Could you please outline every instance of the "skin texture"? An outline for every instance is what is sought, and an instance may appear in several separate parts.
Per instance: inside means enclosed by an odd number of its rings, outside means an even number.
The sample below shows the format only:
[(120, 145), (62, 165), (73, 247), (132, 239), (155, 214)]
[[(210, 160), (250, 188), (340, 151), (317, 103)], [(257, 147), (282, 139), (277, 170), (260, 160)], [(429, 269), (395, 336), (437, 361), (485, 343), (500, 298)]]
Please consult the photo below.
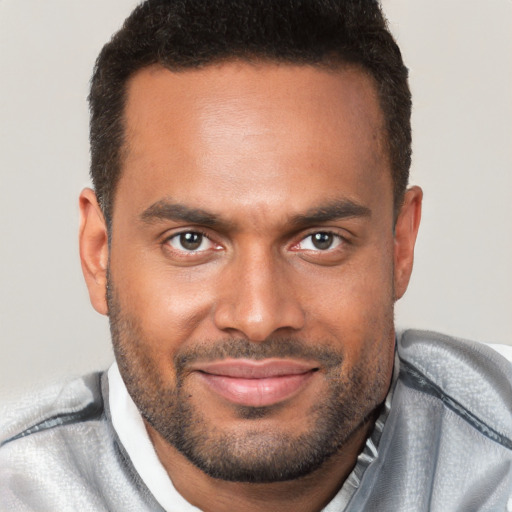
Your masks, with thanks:
[[(346, 67), (337, 70), (267, 63), (230, 62), (178, 73), (155, 67), (139, 71), (129, 82), (126, 109), (126, 144), (122, 175), (115, 195), (110, 248), (104, 219), (91, 189), (81, 194), (81, 259), (93, 306), (102, 314), (109, 314), (116, 357), (128, 389), (145, 418), (147, 428), (158, 455), (180, 494), (202, 510), (320, 510), (334, 495), (350, 472), (389, 388), (394, 358), (393, 304), (406, 290), (412, 267), (414, 245), (420, 218), (421, 189), (410, 188), (394, 225), (392, 184), (380, 109), (372, 80), (358, 69)], [(263, 406), (235, 402), (221, 394), (204, 375), (205, 364), (239, 361), (301, 364), (310, 369), (301, 384)]]

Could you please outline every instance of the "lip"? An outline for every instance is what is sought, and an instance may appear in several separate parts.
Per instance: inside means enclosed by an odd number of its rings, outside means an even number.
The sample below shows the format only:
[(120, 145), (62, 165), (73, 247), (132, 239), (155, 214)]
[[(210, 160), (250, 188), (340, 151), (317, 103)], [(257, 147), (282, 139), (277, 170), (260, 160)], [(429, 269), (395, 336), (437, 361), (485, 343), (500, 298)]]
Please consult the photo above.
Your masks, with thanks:
[(228, 359), (220, 361), (200, 364), (193, 368), (201, 379), (211, 391), (233, 404), (256, 407), (270, 406), (284, 401), (299, 393), (307, 384), (319, 367), (313, 363), (290, 360), (277, 360), (273, 359), (260, 361), (237, 359)]

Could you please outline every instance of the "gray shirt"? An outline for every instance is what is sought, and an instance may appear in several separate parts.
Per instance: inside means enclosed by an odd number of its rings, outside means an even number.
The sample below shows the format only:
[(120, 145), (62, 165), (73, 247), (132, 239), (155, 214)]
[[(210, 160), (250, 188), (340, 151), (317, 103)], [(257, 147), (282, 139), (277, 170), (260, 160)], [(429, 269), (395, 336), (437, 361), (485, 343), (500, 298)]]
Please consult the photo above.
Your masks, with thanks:
[[(427, 332), (407, 331), (397, 338), (398, 364), (393, 388), (376, 426), (347, 481), (326, 510), (397, 512), (402, 511), (506, 511), (512, 492), (512, 367), (504, 358), (486, 346)], [(106, 373), (90, 375), (28, 397), (14, 408), (3, 411), (0, 417), (0, 511), (160, 511), (164, 510), (141, 477), (112, 423), (108, 379)], [(181, 508), (171, 509), (167, 512), (182, 512)]]

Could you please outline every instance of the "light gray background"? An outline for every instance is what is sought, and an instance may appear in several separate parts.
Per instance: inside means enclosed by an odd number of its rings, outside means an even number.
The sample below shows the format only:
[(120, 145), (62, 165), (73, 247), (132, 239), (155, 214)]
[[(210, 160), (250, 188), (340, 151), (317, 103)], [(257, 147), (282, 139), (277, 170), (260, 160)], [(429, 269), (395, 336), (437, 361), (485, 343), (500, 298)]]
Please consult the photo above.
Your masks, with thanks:
[[(137, 2), (133, 0), (0, 0), (0, 394), (18, 392), (37, 383), (105, 367), (112, 360), (107, 321), (91, 308), (82, 279), (77, 251), (78, 193), (88, 182), (88, 115), (86, 101), (88, 82), (96, 54)], [(417, 249), (415, 270), (409, 291), (397, 308), (397, 325), (434, 329), (487, 342), (512, 343), (512, 109), (512, 4), (511, 0), (383, 0), (383, 6), (409, 67), (414, 98), (414, 157), (411, 182), (425, 188), (424, 216)]]

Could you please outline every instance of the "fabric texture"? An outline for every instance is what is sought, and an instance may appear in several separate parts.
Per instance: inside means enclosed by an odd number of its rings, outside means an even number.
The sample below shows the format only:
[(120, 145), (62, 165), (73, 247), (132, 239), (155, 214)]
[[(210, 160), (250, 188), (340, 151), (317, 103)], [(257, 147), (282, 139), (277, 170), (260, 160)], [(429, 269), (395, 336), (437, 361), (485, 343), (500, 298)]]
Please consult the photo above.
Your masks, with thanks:
[[(352, 473), (325, 512), (346, 511), (430, 511), (434, 512), (467, 511), (491, 512), (512, 510), (510, 499), (512, 495), (512, 365), (490, 347), (429, 332), (407, 331), (397, 338), (398, 363), (395, 368), (395, 382), (382, 413)], [(0, 511), (142, 511), (184, 512), (179, 504), (163, 507), (149, 489), (132, 461), (138, 461), (135, 450), (152, 450), (150, 443), (123, 445), (112, 421), (110, 399), (107, 373), (90, 375), (28, 397), (13, 407), (2, 408), (0, 419)]]

